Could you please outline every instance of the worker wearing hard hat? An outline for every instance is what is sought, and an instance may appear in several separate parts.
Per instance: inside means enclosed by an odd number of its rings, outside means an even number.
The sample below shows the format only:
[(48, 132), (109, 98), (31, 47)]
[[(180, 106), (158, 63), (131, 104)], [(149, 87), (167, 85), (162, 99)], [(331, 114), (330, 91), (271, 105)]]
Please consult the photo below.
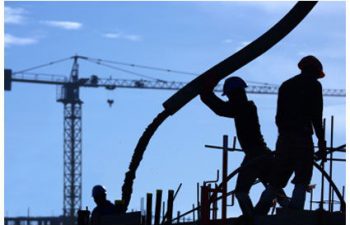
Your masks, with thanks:
[(114, 204), (107, 200), (106, 195), (106, 189), (101, 185), (97, 185), (93, 187), (92, 192), (92, 196), (97, 206), (93, 209), (91, 216), (91, 225), (97, 225), (101, 224), (101, 217), (107, 215), (115, 215), (117, 214), (117, 210)]
[(279, 87), (276, 120), (279, 134), (276, 146), (276, 163), (271, 175), (272, 178), (271, 183), (263, 193), (255, 209), (257, 214), (267, 214), (272, 201), (275, 195), (275, 190), (286, 186), (293, 172), (295, 175), (292, 181), (295, 185), (289, 207), (295, 209), (304, 209), (306, 191), (312, 177), (314, 154), (314, 146), (312, 136), (314, 131), (318, 139), (318, 146), (319, 150), (316, 154), (316, 158), (324, 160), (326, 156), (326, 145), (322, 123), (323, 100), (321, 83), (317, 80), (325, 76), (321, 62), (315, 56), (306, 56), (297, 64), (302, 73), (286, 81)]
[(239, 77), (231, 77), (227, 79), (226, 78), (223, 89), (223, 95), (227, 96), (229, 100), (227, 101), (223, 101), (212, 92), (217, 83), (212, 81), (208, 82), (206, 87), (204, 87), (200, 96), (202, 101), (214, 112), (218, 115), (226, 117), (233, 118), (235, 122), (236, 131), (238, 140), (245, 154), (245, 157), (242, 163), (242, 167), (250, 162), (250, 161), (259, 157), (266, 156), (265, 160), (248, 167), (240, 172), (237, 179), (235, 191), (235, 195), (238, 200), (241, 210), (244, 216), (252, 216), (253, 212), (253, 205), (249, 195), (250, 190), (257, 178), (267, 181), (267, 175), (269, 174), (268, 165), (272, 159), (271, 152), (268, 148), (261, 133), (258, 117), (257, 108), (253, 101), (248, 100), (245, 89), (248, 85)]

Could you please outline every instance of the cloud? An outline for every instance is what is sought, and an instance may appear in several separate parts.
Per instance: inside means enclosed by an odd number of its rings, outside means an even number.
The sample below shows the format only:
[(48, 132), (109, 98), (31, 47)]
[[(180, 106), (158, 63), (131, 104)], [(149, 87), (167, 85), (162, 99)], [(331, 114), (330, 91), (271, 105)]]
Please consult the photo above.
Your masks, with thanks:
[(251, 43), (248, 41), (241, 41), (240, 43), (239, 41), (239, 45), (236, 47), (236, 51), (239, 51), (240, 50), (249, 44)]
[(106, 33), (102, 35), (103, 37), (112, 39), (116, 39), (120, 37), (120, 34), (118, 33)]
[(34, 44), (38, 42), (39, 41), (35, 38), (31, 38), (25, 37), (27, 38), (13, 36), (13, 35), (5, 33), (5, 39), (4, 37), (5, 46), (7, 47), (11, 45), (19, 45), (21, 46)]
[(240, 46), (243, 47), (247, 46), (250, 42), (248, 41), (242, 41), (241, 43), (240, 41)]
[(137, 35), (124, 35), (124, 38), (131, 41), (141, 41), (142, 40), (141, 36)]
[(81, 28), (82, 26), (82, 24), (78, 22), (68, 21), (41, 21), (41, 23), (46, 25), (63, 29), (70, 30), (77, 30)]
[(143, 40), (141, 39), (143, 38), (139, 35), (131, 34), (125, 34), (121, 32), (116, 32), (118, 33), (106, 33), (102, 34), (103, 37), (111, 39), (122, 39), (130, 41), (134, 41), (135, 42)]
[(224, 42), (222, 43), (229, 44), (233, 43), (233, 39), (226, 39), (222, 41)]
[(8, 24), (21, 24), (24, 22), (25, 18), (23, 15), (26, 13), (26, 12), (27, 11), (22, 8), (14, 8), (6, 6), (4, 8), (4, 22)]

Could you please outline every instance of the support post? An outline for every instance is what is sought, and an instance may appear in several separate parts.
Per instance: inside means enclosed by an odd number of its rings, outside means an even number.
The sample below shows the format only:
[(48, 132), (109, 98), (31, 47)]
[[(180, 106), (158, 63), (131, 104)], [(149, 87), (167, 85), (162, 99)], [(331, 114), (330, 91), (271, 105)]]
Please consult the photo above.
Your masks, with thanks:
[(172, 223), (173, 213), (173, 208), (174, 194), (174, 190), (169, 190), (168, 193), (167, 211), (166, 219), (167, 223), (167, 224), (171, 224)]
[[(342, 196), (344, 200), (345, 198), (345, 186), (343, 186), (342, 189)], [(340, 205), (340, 209), (341, 211), (341, 207)]]
[(146, 205), (146, 209), (147, 213), (146, 214), (146, 225), (151, 225), (152, 223), (152, 193), (147, 193)]
[[(218, 206), (217, 202), (219, 202), (215, 200), (213, 203), (213, 211), (212, 216), (213, 220), (216, 220), (217, 218), (217, 214)], [(217, 188), (217, 184), (215, 184), (215, 190), (213, 194), (214, 195), (214, 199), (217, 199), (218, 195)]]
[[(330, 150), (331, 150), (329, 162), (329, 175), (333, 180), (333, 145), (334, 127), (334, 116), (331, 116), (331, 126), (330, 143)], [(329, 185), (329, 211), (332, 212), (333, 210), (333, 199), (334, 197), (332, 187), (330, 183)]]
[[(198, 181), (197, 183), (197, 206), (199, 209), (200, 205), (200, 186)], [(200, 213), (202, 212), (199, 210), (197, 210), (197, 217), (199, 221), (201, 217), (201, 215)]]
[(162, 195), (162, 190), (157, 190), (156, 193), (156, 199), (155, 212), (155, 216), (154, 223), (155, 225), (159, 225), (160, 223), (160, 215), (161, 211)]
[(228, 137), (229, 136), (225, 135), (223, 137), (223, 166), (222, 171), (223, 169), (222, 176), (222, 180), (223, 184), (222, 189), (222, 221), (224, 225), (226, 223), (227, 211), (226, 213), (227, 201), (227, 177), (228, 151)]
[(209, 192), (208, 187), (203, 185), (201, 188), (201, 213), (200, 224), (203, 225), (209, 225), (210, 219), (210, 211), (209, 196)]
[[(321, 195), (320, 199), (319, 208), (320, 210), (324, 210), (323, 204), (324, 202), (324, 176), (325, 175), (321, 174)], [(326, 126), (326, 119), (323, 119), (323, 128), (324, 134), (325, 136), (326, 128), (325, 130)], [(324, 169), (324, 162), (322, 159), (321, 163), (321, 167), (323, 171)]]
[(146, 217), (146, 225), (151, 225), (152, 223), (152, 193), (147, 193), (146, 204), (146, 212), (147, 210)]

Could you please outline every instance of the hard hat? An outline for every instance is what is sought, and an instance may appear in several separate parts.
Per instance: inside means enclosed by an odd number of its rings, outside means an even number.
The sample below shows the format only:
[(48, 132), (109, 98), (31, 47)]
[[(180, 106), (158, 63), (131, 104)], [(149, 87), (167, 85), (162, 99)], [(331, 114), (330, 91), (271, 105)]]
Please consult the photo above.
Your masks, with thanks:
[(223, 96), (228, 94), (230, 92), (236, 89), (241, 88), (246, 88), (247, 86), (246, 82), (242, 79), (239, 77), (231, 77), (227, 79), (226, 78), (223, 88)]
[(92, 197), (104, 195), (106, 194), (106, 190), (104, 186), (100, 185), (95, 185), (92, 190)]
[(318, 78), (323, 78), (325, 75), (323, 71), (323, 67), (321, 63), (315, 56), (309, 55), (310, 56), (303, 57), (298, 64), (299, 69), (304, 70), (310, 70), (318, 73)]

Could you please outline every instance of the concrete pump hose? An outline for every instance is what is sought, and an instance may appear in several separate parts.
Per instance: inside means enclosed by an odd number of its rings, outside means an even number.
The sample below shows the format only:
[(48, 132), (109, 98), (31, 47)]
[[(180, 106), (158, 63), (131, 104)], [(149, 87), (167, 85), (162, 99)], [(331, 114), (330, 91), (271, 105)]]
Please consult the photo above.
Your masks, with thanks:
[(124, 203), (124, 207), (126, 207), (122, 210), (126, 213), (128, 205), (130, 201), (132, 193), (133, 182), (136, 176), (136, 171), (143, 157), (143, 155), (150, 140), (153, 135), (162, 122), (170, 115), (165, 111), (163, 111), (157, 115), (153, 121), (145, 130), (138, 142), (137, 146), (136, 146), (129, 166), (129, 170), (125, 175), (124, 183), (122, 187), (122, 199)]
[(175, 113), (200, 93), (208, 80), (209, 79), (219, 81), (250, 62), (265, 52), (281, 40), (299, 24), (312, 9), (316, 5), (317, 1), (301, 1), (296, 4), (283, 18), (265, 33), (244, 48), (208, 70), (193, 80), (178, 91), (166, 101), (163, 104), (165, 110), (158, 115), (154, 120), (146, 129), (142, 135), (134, 151), (131, 162), (129, 166), (129, 170), (125, 175), (124, 183), (122, 187), (122, 199), (124, 203), (124, 212), (126, 212), (131, 198), (133, 182), (136, 176), (136, 171), (142, 159), (143, 155), (150, 140), (153, 135), (162, 122), (169, 116)]

